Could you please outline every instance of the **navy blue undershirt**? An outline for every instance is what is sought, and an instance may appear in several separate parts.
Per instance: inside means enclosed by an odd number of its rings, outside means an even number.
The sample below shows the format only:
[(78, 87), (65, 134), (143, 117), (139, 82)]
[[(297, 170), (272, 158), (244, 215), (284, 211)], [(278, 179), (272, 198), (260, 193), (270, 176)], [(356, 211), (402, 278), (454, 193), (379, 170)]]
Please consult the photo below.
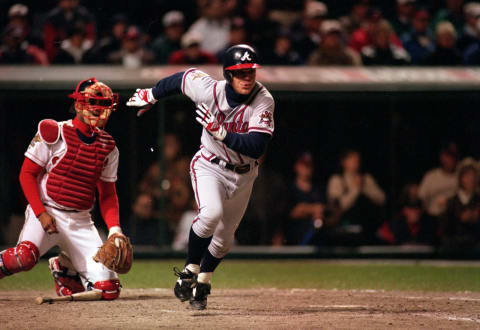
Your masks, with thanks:
[[(251, 132), (247, 134), (243, 134), (228, 132), (225, 138), (222, 142), (231, 149), (249, 157), (257, 159), (263, 154), (270, 139), (270, 135), (266, 133), (255, 132)], [(152, 94), (157, 100), (168, 96), (181, 93), (182, 80), (184, 72), (178, 72), (159, 81), (152, 89)], [(225, 89), (227, 102), (232, 109), (245, 102), (250, 95), (242, 95), (235, 92), (231, 85), (227, 83)]]

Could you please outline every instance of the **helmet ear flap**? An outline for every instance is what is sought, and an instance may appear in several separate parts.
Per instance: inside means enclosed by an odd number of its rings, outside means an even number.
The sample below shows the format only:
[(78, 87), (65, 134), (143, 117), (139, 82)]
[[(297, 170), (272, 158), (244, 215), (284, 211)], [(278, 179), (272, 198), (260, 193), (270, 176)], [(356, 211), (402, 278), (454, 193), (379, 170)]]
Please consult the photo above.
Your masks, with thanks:
[(233, 81), (233, 76), (232, 72), (228, 70), (224, 70), (224, 77), (227, 82), (230, 83)]

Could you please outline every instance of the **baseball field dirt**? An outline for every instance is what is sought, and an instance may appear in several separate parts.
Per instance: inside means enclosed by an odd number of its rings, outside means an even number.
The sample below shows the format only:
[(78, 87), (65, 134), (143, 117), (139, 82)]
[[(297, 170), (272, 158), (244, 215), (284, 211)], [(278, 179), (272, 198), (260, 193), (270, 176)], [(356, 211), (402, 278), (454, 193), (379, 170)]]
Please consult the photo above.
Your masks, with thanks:
[(72, 302), (58, 302), (51, 304), (36, 305), (34, 301), (37, 296), (52, 296), (55, 291), (3, 291), (0, 296), (0, 329), (220, 329), (419, 329), (480, 329), (480, 293), (463, 292), (447, 293), (364, 290), (275, 289), (213, 289), (206, 311), (192, 311), (188, 309), (188, 303), (181, 303), (174, 298), (172, 289), (125, 289), (117, 301)]

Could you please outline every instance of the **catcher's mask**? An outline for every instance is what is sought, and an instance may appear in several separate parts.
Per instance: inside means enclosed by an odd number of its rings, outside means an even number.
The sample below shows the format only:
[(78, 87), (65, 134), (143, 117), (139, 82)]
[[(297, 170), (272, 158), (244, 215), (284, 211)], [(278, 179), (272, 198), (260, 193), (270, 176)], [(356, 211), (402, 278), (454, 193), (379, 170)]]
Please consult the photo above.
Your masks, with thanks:
[(118, 94), (113, 92), (108, 86), (98, 80), (94, 77), (81, 81), (77, 86), (75, 92), (68, 95), (68, 97), (75, 100), (74, 107), (76, 112), (81, 114), (86, 122), (93, 129), (97, 128), (102, 129), (104, 128), (112, 111), (116, 110), (118, 103)]

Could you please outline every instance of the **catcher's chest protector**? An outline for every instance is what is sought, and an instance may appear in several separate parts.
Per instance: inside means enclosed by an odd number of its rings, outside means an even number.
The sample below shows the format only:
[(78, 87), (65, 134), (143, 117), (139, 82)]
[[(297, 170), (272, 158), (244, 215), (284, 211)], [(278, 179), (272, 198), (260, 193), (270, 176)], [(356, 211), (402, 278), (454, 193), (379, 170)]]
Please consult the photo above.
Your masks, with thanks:
[(47, 195), (60, 205), (78, 210), (88, 210), (93, 206), (95, 195), (96, 184), (104, 167), (104, 163), (108, 155), (115, 147), (115, 142), (109, 134), (101, 130), (92, 144), (87, 144), (81, 141), (74, 127), (67, 125), (63, 125), (62, 130), (62, 137), (66, 145), (66, 153), (53, 168), (50, 172), (46, 183)]

